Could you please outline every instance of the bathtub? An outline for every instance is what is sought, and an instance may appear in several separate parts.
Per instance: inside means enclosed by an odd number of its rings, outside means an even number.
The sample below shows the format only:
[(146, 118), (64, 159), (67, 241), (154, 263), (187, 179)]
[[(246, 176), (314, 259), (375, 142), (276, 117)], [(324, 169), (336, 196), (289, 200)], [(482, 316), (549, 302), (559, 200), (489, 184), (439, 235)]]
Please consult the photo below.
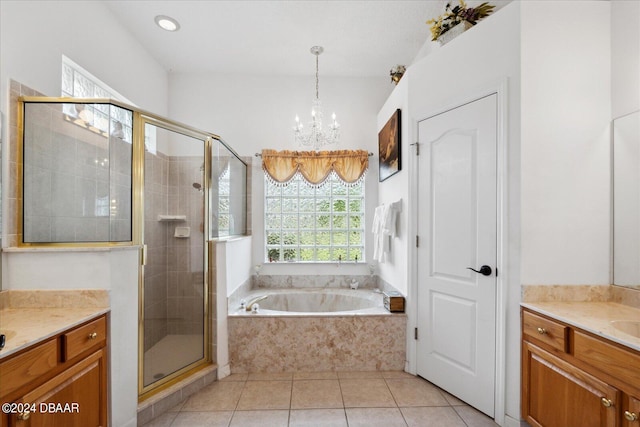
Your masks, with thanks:
[[(283, 316), (301, 316), (317, 315), (321, 316), (342, 315), (386, 315), (390, 314), (383, 306), (382, 294), (378, 290), (360, 289), (356, 290), (333, 288), (306, 288), (302, 289), (262, 289), (252, 291), (240, 298), (235, 299), (230, 303), (229, 315), (240, 316), (244, 315)], [(265, 296), (267, 297), (258, 302), (259, 306), (258, 312), (254, 313), (241, 309), (240, 301), (243, 300), (248, 304), (252, 301)]]
[[(294, 372), (400, 370), (405, 368), (407, 319), (405, 314), (390, 313), (383, 308), (382, 293), (366, 289), (355, 290), (340, 288), (269, 288), (253, 290), (229, 301), (228, 326), (229, 360), (232, 373), (257, 372)], [(257, 313), (252, 313), (240, 308), (240, 298), (249, 302), (267, 294), (267, 298), (258, 302), (260, 307)]]

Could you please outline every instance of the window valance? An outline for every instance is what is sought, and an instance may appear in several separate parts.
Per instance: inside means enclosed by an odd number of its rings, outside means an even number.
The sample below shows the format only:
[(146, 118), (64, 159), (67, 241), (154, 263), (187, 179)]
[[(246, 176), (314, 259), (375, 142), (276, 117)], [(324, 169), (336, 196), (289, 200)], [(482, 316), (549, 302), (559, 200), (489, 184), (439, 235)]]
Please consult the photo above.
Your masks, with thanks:
[(284, 184), (290, 181), (296, 173), (300, 173), (305, 180), (312, 185), (321, 185), (329, 176), (333, 172), (343, 181), (348, 184), (356, 183), (363, 177), (368, 167), (368, 152), (364, 150), (311, 151), (278, 151), (266, 148), (262, 153), (262, 166), (267, 176), (276, 183)]

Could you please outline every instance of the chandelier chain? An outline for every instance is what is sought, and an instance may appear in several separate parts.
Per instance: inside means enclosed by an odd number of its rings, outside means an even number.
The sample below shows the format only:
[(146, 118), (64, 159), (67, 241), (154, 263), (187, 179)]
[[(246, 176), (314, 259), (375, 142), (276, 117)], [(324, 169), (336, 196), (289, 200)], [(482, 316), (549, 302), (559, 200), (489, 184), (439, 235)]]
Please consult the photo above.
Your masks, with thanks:
[(316, 56), (316, 100), (319, 99), (319, 54), (314, 55)]
[(297, 144), (303, 146), (309, 146), (317, 151), (322, 147), (326, 145), (337, 144), (340, 138), (340, 125), (336, 119), (335, 112), (332, 116), (331, 121), (327, 124), (323, 124), (323, 118), (324, 116), (321, 102), (319, 98), (319, 56), (324, 50), (322, 46), (313, 46), (310, 50), (312, 54), (316, 56), (316, 73), (315, 98), (312, 105), (311, 118), (308, 124), (308, 128), (305, 128), (297, 115), (296, 118), (296, 124), (294, 128), (294, 138)]

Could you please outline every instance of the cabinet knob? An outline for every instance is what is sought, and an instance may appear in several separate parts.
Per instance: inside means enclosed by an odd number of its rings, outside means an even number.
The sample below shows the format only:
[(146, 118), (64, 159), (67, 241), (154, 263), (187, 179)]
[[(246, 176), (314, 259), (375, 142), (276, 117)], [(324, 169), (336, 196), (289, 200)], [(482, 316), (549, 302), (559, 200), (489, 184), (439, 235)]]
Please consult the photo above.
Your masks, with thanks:
[(97, 338), (97, 333), (95, 332), (93, 332), (88, 335), (88, 339), (92, 340)]
[(602, 397), (601, 400), (601, 402), (603, 406), (608, 408), (613, 406), (613, 402), (612, 400), (605, 397)]
[(18, 420), (28, 420), (30, 417), (30, 409), (29, 411), (28, 409), (23, 412), (19, 413), (17, 417)]
[(628, 411), (625, 411), (624, 414), (625, 419), (631, 422), (636, 421), (638, 420), (638, 416), (636, 413)]
[(537, 329), (538, 333), (542, 335), (546, 334), (547, 331), (543, 328), (542, 327), (538, 327)]

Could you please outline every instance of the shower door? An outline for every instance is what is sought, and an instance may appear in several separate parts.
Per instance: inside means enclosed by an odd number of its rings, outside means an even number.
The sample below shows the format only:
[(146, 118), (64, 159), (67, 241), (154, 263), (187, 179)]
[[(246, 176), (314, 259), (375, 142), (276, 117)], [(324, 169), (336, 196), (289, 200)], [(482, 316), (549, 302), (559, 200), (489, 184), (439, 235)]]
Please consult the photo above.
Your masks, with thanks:
[(141, 283), (141, 321), (139, 391), (141, 395), (208, 362), (208, 317), (207, 256), (205, 243), (208, 227), (206, 219), (207, 193), (206, 170), (210, 169), (207, 159), (211, 143), (208, 135), (158, 120), (142, 117), (145, 147), (143, 172), (144, 176), (143, 194), (144, 218), (142, 223), (143, 247)]

